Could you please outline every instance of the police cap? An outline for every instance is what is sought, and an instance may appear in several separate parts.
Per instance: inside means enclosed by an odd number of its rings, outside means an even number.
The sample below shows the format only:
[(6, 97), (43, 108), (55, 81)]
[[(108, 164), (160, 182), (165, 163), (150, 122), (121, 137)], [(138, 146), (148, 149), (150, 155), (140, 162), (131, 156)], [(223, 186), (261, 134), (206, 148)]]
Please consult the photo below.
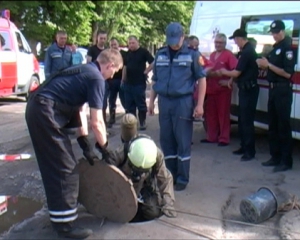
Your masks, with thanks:
[(283, 21), (279, 20), (276, 20), (271, 23), (269, 32), (274, 33), (279, 33), (281, 31), (285, 30), (285, 25)]
[(234, 31), (233, 35), (228, 38), (231, 39), (235, 39), (233, 38), (237, 37), (247, 38), (247, 32), (245, 30), (241, 29), (238, 29)]
[(169, 45), (175, 45), (179, 44), (181, 37), (185, 36), (184, 35), (184, 33), (183, 28), (181, 24), (177, 22), (173, 22), (169, 24), (166, 29), (166, 43)]

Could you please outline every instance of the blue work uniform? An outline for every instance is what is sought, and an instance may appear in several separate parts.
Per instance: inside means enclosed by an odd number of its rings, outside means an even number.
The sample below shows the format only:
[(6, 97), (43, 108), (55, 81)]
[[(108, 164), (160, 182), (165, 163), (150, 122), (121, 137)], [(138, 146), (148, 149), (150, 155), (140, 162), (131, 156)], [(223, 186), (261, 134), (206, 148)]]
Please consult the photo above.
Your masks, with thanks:
[(69, 67), (72, 66), (72, 52), (70, 48), (66, 46), (62, 48), (57, 45), (57, 43), (53, 43), (47, 50), (45, 57), (44, 64), (44, 70), (45, 76), (46, 78), (50, 76), (50, 74), (52, 74), (61, 70)]
[(194, 85), (198, 79), (205, 77), (203, 69), (199, 62), (200, 53), (189, 48), (184, 44), (181, 49), (175, 52), (169, 47), (164, 47), (158, 50), (155, 59), (153, 70), (153, 77), (152, 79), (155, 83), (152, 88), (158, 95), (159, 120), (160, 128), (160, 143), (164, 154), (167, 167), (171, 172), (175, 182), (186, 185), (189, 181), (189, 174), (191, 154), (191, 145), (193, 129), (193, 112), (194, 108), (193, 99)]
[(80, 127), (79, 109), (84, 103), (88, 102), (90, 108), (98, 109), (102, 109), (105, 89), (105, 81), (96, 64), (90, 63), (78, 66), (73, 66), (63, 71), (65, 73), (55, 77), (49, 81), (47, 85), (41, 85), (30, 97), (27, 104), (25, 115), (26, 121), (38, 164), (41, 174), (47, 199), (49, 213), (51, 222), (54, 228), (59, 231), (70, 227), (71, 223), (77, 218), (77, 202), (79, 186), (79, 174), (76, 170), (77, 160), (73, 153), (71, 140), (64, 129), (69, 128)]

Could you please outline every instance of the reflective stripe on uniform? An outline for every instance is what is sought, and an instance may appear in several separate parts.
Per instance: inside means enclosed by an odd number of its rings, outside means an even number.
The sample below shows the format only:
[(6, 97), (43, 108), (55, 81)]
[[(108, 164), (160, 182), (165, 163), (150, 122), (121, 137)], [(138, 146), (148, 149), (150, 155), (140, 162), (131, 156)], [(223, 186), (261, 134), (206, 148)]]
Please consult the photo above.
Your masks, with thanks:
[(190, 156), (186, 157), (182, 157), (178, 156), (178, 159), (181, 161), (188, 161), (192, 158)]
[(177, 159), (178, 156), (176, 155), (168, 155), (170, 156), (165, 156), (164, 158), (165, 160), (170, 159)]
[(49, 209), (50, 220), (53, 222), (59, 223), (60, 222), (64, 223), (65, 222), (70, 222), (76, 220), (78, 216), (77, 212), (77, 208), (75, 209), (63, 211), (50, 211)]

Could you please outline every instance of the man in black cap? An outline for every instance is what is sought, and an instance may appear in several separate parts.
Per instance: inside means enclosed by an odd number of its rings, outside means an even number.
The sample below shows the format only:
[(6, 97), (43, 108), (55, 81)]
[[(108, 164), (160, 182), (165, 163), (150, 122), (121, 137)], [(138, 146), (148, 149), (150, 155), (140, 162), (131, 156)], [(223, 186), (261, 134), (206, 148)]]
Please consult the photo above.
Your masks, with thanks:
[(238, 122), (239, 132), (241, 140), (241, 147), (232, 153), (239, 155), (242, 155), (241, 161), (249, 161), (254, 159), (256, 153), (255, 148), (255, 130), (254, 126), (255, 114), (259, 91), (259, 87), (257, 83), (257, 78), (259, 73), (257, 63), (256, 64), (257, 55), (252, 45), (247, 38), (247, 32), (242, 29), (237, 29), (229, 39), (233, 39), (240, 49), (240, 53), (237, 66), (235, 70), (229, 71), (225, 69), (219, 70), (222, 75), (238, 79), (237, 80), (237, 84), (239, 89), (239, 111)]
[(268, 69), (267, 79), (270, 85), (268, 105), (269, 121), (269, 142), (271, 159), (261, 164), (264, 166), (275, 166), (273, 171), (276, 172), (285, 171), (291, 169), (293, 164), (292, 153), (292, 134), (290, 122), (291, 108), (293, 99), (292, 94), (292, 84), (291, 79), (294, 72), (294, 68), (295, 64), (294, 55), (292, 50), (290, 38), (285, 35), (285, 24), (280, 20), (275, 20), (270, 26), (270, 32), (272, 33), (275, 43), (272, 50), (269, 54), (267, 58), (258, 59), (257, 62), (260, 68)]

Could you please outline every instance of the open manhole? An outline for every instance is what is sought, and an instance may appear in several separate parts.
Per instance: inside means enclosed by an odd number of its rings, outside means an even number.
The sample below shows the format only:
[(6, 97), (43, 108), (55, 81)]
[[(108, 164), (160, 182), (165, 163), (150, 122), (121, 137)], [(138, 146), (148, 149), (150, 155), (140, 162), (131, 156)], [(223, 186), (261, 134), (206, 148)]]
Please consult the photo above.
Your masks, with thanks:
[(41, 202), (38, 202), (28, 198), (12, 196), (0, 196), (0, 234), (4, 233), (5, 232), (11, 228), (14, 224), (19, 223), (31, 217), (32, 216), (44, 206)]

